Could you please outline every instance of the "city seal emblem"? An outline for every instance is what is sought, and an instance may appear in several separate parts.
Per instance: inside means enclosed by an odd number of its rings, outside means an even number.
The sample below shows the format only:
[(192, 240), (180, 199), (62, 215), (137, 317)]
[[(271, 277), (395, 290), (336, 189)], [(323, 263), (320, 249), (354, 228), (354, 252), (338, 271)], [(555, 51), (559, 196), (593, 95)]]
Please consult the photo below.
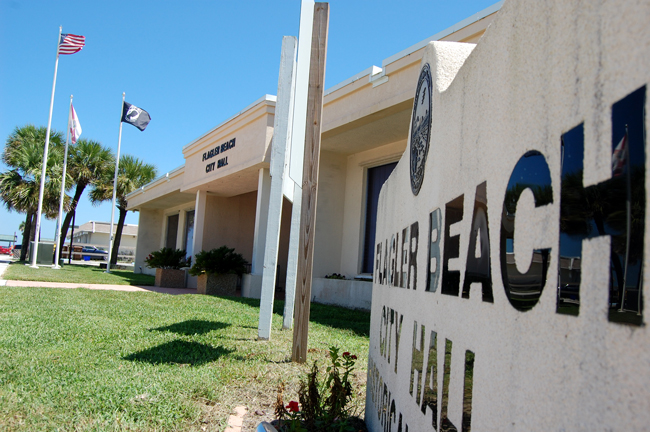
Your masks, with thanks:
[(423, 66), (418, 80), (413, 107), (410, 132), (410, 172), (411, 188), (414, 195), (418, 195), (423, 181), (426, 160), (428, 152), (431, 132), (431, 118), (432, 103), (431, 94), (432, 82), (429, 63)]

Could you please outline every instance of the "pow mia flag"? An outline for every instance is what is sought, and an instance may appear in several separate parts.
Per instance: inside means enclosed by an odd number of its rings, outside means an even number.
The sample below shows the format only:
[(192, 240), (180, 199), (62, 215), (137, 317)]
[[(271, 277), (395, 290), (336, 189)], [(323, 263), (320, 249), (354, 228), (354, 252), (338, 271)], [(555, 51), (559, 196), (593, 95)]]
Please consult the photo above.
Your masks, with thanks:
[(151, 119), (151, 118), (148, 112), (131, 104), (124, 102), (123, 107), (123, 112), (121, 121), (131, 124), (136, 127), (142, 131), (144, 131)]

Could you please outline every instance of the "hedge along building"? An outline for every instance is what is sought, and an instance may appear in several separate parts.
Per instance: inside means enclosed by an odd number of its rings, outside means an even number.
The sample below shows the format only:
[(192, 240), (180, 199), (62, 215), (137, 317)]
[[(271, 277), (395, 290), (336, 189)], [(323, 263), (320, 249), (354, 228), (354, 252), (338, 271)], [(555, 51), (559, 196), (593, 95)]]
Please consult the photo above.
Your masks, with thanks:
[(650, 418), (650, 335), (642, 298), (648, 298), (648, 221), (647, 130), (649, 126), (647, 88), (650, 81), (650, 3), (615, 0), (588, 3), (578, 0), (507, 0), (477, 47), (437, 41), (428, 45), (415, 80), (409, 146), (381, 191), (377, 223), (368, 378), (365, 419), (370, 431), (402, 430), (559, 431), (649, 430)]
[[(373, 249), (377, 199), (381, 187), (406, 147), (410, 115), (414, 96), (413, 85), (425, 47), (431, 39), (476, 43), (494, 18), (501, 4), (497, 3), (461, 22), (384, 60), (381, 68), (373, 66), (326, 91), (323, 109), (318, 201), (313, 273), (312, 296), (315, 301), (370, 309), (372, 284), (358, 279), (370, 280), (373, 266)], [(269, 167), (276, 97), (266, 95), (182, 149), (185, 164), (128, 195), (129, 210), (140, 211), (140, 229), (135, 265), (148, 272), (143, 260), (150, 252), (165, 246), (185, 249), (192, 254), (226, 244), (244, 255), (251, 264), (251, 273), (243, 276), (242, 295), (259, 298), (263, 266), (270, 181)], [(276, 286), (283, 287), (286, 275), (293, 188), (285, 184)], [(350, 280), (345, 281), (323, 278), (332, 273), (345, 274)], [(192, 286), (197, 282), (190, 277), (187, 285)]]

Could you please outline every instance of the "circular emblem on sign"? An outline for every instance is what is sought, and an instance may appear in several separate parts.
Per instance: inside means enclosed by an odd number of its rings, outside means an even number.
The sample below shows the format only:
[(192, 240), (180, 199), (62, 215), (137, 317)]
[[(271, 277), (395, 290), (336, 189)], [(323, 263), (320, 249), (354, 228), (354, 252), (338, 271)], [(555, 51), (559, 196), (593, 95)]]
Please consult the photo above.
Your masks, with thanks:
[(410, 175), (412, 191), (414, 195), (418, 195), (423, 181), (426, 159), (429, 147), (429, 143), (431, 131), (431, 112), (432, 108), (431, 91), (432, 83), (429, 63), (426, 63), (422, 69), (418, 81), (414, 102), (411, 124), (410, 147)]

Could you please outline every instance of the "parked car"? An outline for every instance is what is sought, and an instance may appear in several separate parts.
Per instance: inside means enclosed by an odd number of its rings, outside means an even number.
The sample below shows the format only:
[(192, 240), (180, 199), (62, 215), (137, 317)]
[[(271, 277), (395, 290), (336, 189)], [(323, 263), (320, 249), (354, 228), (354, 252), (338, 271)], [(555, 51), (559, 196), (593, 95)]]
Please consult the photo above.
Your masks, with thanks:
[(11, 254), (12, 252), (12, 248), (10, 247), (0, 246), (0, 254)]
[(87, 260), (107, 260), (108, 252), (91, 246), (86, 246), (82, 248), (82, 259)]
[(579, 288), (579, 283), (564, 283), (557, 288), (559, 292), (558, 296), (560, 303), (569, 303), (578, 304), (580, 303)]

